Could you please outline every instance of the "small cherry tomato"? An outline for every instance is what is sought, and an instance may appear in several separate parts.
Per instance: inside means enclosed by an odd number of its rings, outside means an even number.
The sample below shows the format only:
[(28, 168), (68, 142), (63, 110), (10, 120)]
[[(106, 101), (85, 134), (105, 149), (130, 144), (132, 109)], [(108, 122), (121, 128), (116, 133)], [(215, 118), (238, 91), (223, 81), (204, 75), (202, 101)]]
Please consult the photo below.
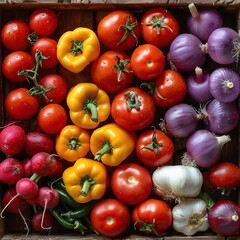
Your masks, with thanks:
[(68, 87), (66, 82), (64, 78), (61, 76), (57, 74), (48, 74), (41, 78), (38, 84), (44, 87), (46, 89), (51, 89), (51, 90), (46, 92), (46, 97), (48, 98), (42, 97), (41, 100), (42, 100), (44, 104), (53, 103), (59, 103), (63, 101), (66, 97), (68, 92)]
[(134, 226), (142, 232), (146, 233), (147, 234), (160, 235), (164, 234), (167, 230), (171, 226), (173, 217), (172, 216), (171, 208), (164, 201), (156, 199), (148, 199), (138, 205), (133, 209), (132, 216), (132, 220), (134, 224)]
[(35, 56), (37, 51), (40, 51), (43, 57), (41, 67), (44, 68), (51, 68), (55, 67), (58, 63), (59, 62), (57, 58), (57, 41), (51, 38), (39, 38), (32, 46), (31, 50), (31, 54), (34, 58)]
[(162, 8), (153, 8), (147, 11), (146, 11), (141, 20), (141, 30), (142, 36), (145, 42), (151, 44), (152, 44), (160, 48), (166, 47), (170, 45), (175, 38), (179, 33), (179, 25), (177, 21), (173, 15), (166, 9)]
[(100, 88), (108, 92), (117, 92), (122, 90), (127, 87), (129, 87), (133, 80), (134, 76), (131, 70), (130, 63), (130, 56), (123, 52), (117, 51), (108, 51), (102, 54), (93, 64), (91, 69), (91, 73), (92, 81)]
[(120, 201), (116, 199), (104, 199), (97, 203), (92, 209), (90, 217), (93, 228), (99, 233), (104, 236), (111, 238), (117, 237), (126, 232), (127, 229), (130, 223), (130, 214), (128, 209), (125, 204), (124, 204)]
[(31, 96), (29, 93), (28, 89), (24, 88), (17, 88), (8, 93), (5, 100), (5, 106), (6, 110), (10, 117), (17, 120), (25, 120), (29, 119), (34, 116), (37, 112), (39, 108), (39, 102), (37, 97), (35, 96)]
[(130, 11), (124, 10), (115, 10), (103, 17), (100, 21), (97, 27), (97, 34), (101, 43), (107, 47), (116, 50), (125, 51), (137, 46), (140, 35), (140, 25), (137, 19)]
[(65, 109), (60, 105), (55, 103), (52, 103), (45, 105), (40, 111), (38, 115), (38, 124), (41, 130), (49, 134), (56, 134), (60, 132), (62, 128), (66, 125), (67, 121), (67, 115)]
[(165, 66), (165, 57), (162, 51), (157, 47), (151, 44), (144, 44), (139, 46), (133, 51), (130, 62), (131, 66), (132, 69), (135, 75), (141, 80), (152, 80), (160, 76)]
[(2, 72), (5, 77), (9, 80), (13, 82), (24, 82), (26, 79), (27, 78), (23, 75), (19, 75), (17, 74), (23, 70), (28, 70), (32, 69), (35, 64), (35, 61), (33, 57), (28, 53), (24, 51), (15, 51), (10, 53), (4, 58), (4, 59), (2, 63)]
[(29, 26), (31, 30), (31, 31), (36, 33), (38, 37), (48, 37), (54, 33), (57, 27), (58, 23), (58, 19), (56, 13), (52, 10), (48, 8), (39, 8), (35, 10), (34, 10), (31, 15), (29, 19)]
[(28, 38), (29, 33), (30, 35), (30, 29), (26, 23), (22, 21), (18, 20), (13, 20), (8, 22), (3, 26), (3, 27), (1, 31), (1, 41), (4, 47), (11, 51), (22, 51), (27, 49), (29, 45)]
[(147, 199), (152, 191), (152, 180), (151, 175), (147, 169), (140, 165), (135, 163), (124, 163), (126, 164), (119, 165), (114, 171), (111, 178), (111, 187), (114, 194), (121, 202), (131, 205), (135, 205)]
[(174, 145), (172, 140), (164, 133), (160, 130), (159, 130), (153, 129), (155, 130), (147, 130), (141, 133), (138, 137), (136, 145), (136, 152), (137, 156), (140, 161), (148, 166), (157, 167), (157, 166), (161, 166), (168, 163), (172, 158), (174, 153)]
[(181, 102), (184, 98), (187, 92), (187, 86), (185, 81), (182, 75), (178, 72), (174, 70), (166, 70), (162, 72), (162, 74), (156, 79), (155, 84), (156, 86), (153, 92), (153, 98), (156, 104), (161, 107), (166, 108), (168, 108)]

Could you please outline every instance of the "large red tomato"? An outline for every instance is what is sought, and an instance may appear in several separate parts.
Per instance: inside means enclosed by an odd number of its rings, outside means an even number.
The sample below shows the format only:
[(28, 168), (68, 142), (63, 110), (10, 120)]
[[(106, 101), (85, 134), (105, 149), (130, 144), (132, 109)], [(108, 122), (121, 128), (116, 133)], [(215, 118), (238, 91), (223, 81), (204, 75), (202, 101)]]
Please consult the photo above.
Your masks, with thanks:
[(170, 207), (164, 201), (155, 199), (148, 199), (138, 205), (133, 209), (132, 216), (132, 220), (136, 228), (142, 230), (140, 231), (148, 234), (161, 235), (165, 233), (170, 226), (171, 226), (173, 217), (172, 216), (172, 212)]
[(131, 67), (135, 75), (141, 80), (152, 80), (160, 76), (165, 66), (165, 57), (162, 51), (157, 47), (151, 44), (144, 44), (139, 46), (133, 51), (130, 62), (131, 63)]
[(179, 33), (179, 25), (177, 21), (173, 15), (166, 9), (162, 8), (153, 8), (147, 11), (146, 11), (141, 20), (141, 31), (143, 38), (146, 42), (154, 45), (160, 48), (166, 47), (170, 45), (175, 38)]
[(131, 205), (135, 205), (143, 201), (148, 198), (152, 191), (152, 180), (150, 172), (147, 169), (140, 165), (135, 163), (124, 163), (126, 164), (119, 165), (114, 171), (111, 178), (111, 187), (114, 194), (119, 200), (127, 204)]
[(139, 160), (148, 166), (157, 167), (157, 166), (161, 166), (168, 163), (172, 158), (174, 153), (174, 146), (173, 142), (166, 134), (159, 130), (147, 130), (143, 132), (138, 136), (138, 137), (136, 145), (136, 153)]
[(104, 199), (97, 203), (92, 209), (90, 217), (92, 225), (96, 231), (102, 235), (103, 235), (110, 238), (117, 237), (124, 233), (127, 229), (130, 223), (130, 214), (128, 209), (123, 203), (116, 199)]
[(122, 51), (116, 51), (112, 50), (104, 53), (94, 62), (91, 69), (91, 73), (92, 81), (100, 88), (107, 92), (117, 92), (122, 90), (127, 87), (129, 87), (133, 80), (134, 76), (131, 70), (130, 63), (130, 56)]
[(29, 93), (28, 89), (24, 88), (17, 88), (8, 93), (5, 100), (5, 106), (6, 110), (10, 117), (17, 120), (25, 120), (29, 119), (34, 116), (37, 112), (39, 108), (39, 102), (37, 97), (35, 96), (31, 96)]
[(125, 89), (118, 93), (114, 98), (112, 102), (111, 109), (111, 114), (114, 121), (122, 127), (128, 130), (139, 130), (144, 128), (150, 125), (154, 119), (155, 113), (155, 104), (153, 98), (145, 92), (139, 88), (135, 87), (132, 87)]
[(181, 102), (184, 98), (186, 94), (187, 90), (187, 86), (185, 80), (181, 74), (175, 70), (166, 70), (156, 79), (155, 84), (156, 85), (154, 90), (153, 95), (154, 100), (157, 105), (164, 108), (168, 108)]
[(97, 34), (101, 43), (107, 47), (111, 49), (119, 50), (124, 51), (128, 50), (134, 47), (138, 44), (138, 40), (140, 36), (140, 25), (137, 19), (130, 11), (124, 10), (117, 10), (111, 12), (101, 19), (97, 27)]
[(11, 51), (22, 51), (27, 49), (29, 45), (28, 38), (29, 33), (30, 35), (30, 29), (26, 23), (22, 21), (18, 20), (13, 20), (8, 22), (3, 26), (3, 27), (1, 31), (1, 41), (4, 47)]

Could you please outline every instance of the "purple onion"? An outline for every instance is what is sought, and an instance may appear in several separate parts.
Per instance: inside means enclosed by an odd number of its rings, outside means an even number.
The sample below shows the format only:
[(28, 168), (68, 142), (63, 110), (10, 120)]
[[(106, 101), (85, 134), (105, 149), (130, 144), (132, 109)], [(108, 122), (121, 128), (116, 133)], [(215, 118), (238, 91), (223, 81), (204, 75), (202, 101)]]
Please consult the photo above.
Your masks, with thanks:
[(202, 117), (207, 128), (211, 131), (216, 134), (223, 134), (227, 133), (232, 130), (238, 125), (239, 121), (239, 112), (237, 104), (234, 102), (227, 103), (221, 102), (216, 99), (214, 99), (207, 104), (203, 107), (205, 108), (201, 109)]
[(187, 137), (192, 133), (194, 132), (196, 128), (200, 118), (198, 113), (196, 112), (192, 106), (184, 103), (180, 103), (169, 108), (166, 112), (164, 117), (165, 125), (166, 130), (171, 134), (176, 137), (181, 138)]
[(240, 91), (240, 78), (238, 74), (233, 70), (228, 68), (219, 68), (212, 72), (210, 76), (209, 81), (209, 90), (213, 97), (223, 102), (230, 102), (234, 101), (239, 97)]
[(189, 75), (186, 81), (187, 81), (187, 83), (188, 93), (191, 98), (197, 102), (202, 103), (204, 103), (212, 99), (213, 98), (209, 91), (208, 81), (210, 74), (207, 72), (203, 72), (201, 68), (200, 67), (196, 67), (195, 70), (195, 72)]
[(169, 60), (178, 68), (185, 71), (193, 71), (197, 66), (201, 67), (204, 63), (206, 58), (206, 54), (205, 45), (195, 36), (191, 34), (185, 33), (178, 35), (173, 41), (170, 46), (169, 55)]
[(229, 136), (227, 135), (216, 136), (211, 132), (207, 130), (198, 130), (189, 136), (186, 142), (186, 146), (187, 154), (183, 157), (182, 161), (193, 161), (198, 167), (207, 168), (212, 166), (217, 163), (220, 159), (221, 154), (221, 150), (224, 144), (225, 144), (231, 140)]
[(226, 27), (222, 27), (213, 31), (209, 37), (207, 43), (207, 51), (214, 62), (221, 64), (230, 64), (238, 61), (240, 49), (240, 37), (238, 33), (234, 30), (232, 28)]
[(191, 15), (188, 17), (187, 22), (187, 26), (188, 32), (194, 35), (200, 39), (201, 41), (206, 42), (211, 33), (215, 30), (223, 25), (223, 20), (221, 15), (216, 9), (210, 8), (202, 9), (198, 11), (194, 3), (192, 3), (188, 5)]

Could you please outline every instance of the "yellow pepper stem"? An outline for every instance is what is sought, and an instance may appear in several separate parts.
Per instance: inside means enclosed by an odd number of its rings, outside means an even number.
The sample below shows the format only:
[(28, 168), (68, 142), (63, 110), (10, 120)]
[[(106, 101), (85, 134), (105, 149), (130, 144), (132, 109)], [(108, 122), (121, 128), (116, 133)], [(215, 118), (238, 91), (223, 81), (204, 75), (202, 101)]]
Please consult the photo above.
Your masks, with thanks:
[(98, 122), (98, 116), (97, 105), (97, 101), (94, 99), (86, 99), (84, 103), (84, 105), (83, 109), (85, 113), (91, 113), (91, 120), (95, 122)]
[(68, 141), (67, 145), (69, 149), (73, 150), (77, 150), (81, 145), (81, 144), (77, 137), (71, 137)]
[(71, 43), (72, 45), (70, 51), (73, 56), (77, 56), (83, 52), (83, 42), (79, 41), (73, 41), (72, 39)]
[(89, 176), (84, 176), (86, 177), (82, 177), (80, 183), (81, 186), (82, 184), (82, 188), (80, 194), (85, 197), (86, 197), (89, 191), (93, 188), (96, 183), (93, 179), (93, 178)]
[(102, 145), (102, 148), (95, 154), (94, 159), (95, 160), (96, 160), (100, 161), (101, 157), (105, 154), (110, 154), (112, 151), (112, 147), (109, 140), (105, 141), (104, 141)]

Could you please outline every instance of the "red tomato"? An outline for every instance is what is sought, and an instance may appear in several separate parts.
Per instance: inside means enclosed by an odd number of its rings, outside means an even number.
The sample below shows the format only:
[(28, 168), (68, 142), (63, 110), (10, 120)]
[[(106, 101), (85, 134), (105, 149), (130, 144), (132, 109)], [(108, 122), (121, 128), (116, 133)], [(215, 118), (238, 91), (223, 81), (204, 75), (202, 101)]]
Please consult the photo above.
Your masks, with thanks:
[(111, 187), (114, 194), (121, 202), (131, 205), (135, 205), (147, 199), (152, 191), (152, 179), (151, 175), (147, 169), (140, 165), (135, 163), (124, 163), (126, 164), (119, 165), (114, 171), (111, 178)]
[(25, 50), (28, 48), (29, 44), (28, 40), (28, 36), (30, 33), (30, 29), (26, 23), (22, 21), (18, 20), (12, 20), (14, 21), (7, 22), (3, 27), (1, 31), (1, 40), (4, 47), (11, 51), (14, 51)]
[(43, 59), (42, 62), (42, 68), (51, 68), (55, 67), (58, 63), (59, 62), (57, 58), (57, 41), (53, 39), (49, 38), (39, 38), (32, 46), (31, 51), (31, 55), (34, 57), (37, 51), (39, 50), (46, 59)]
[(18, 75), (19, 72), (23, 70), (27, 70), (32, 69), (35, 64), (35, 61), (33, 57), (28, 53), (24, 51), (16, 51), (12, 52), (5, 57), (2, 63), (2, 72), (5, 77), (9, 80), (13, 82), (24, 82), (26, 79), (26, 77), (22, 75)]
[(67, 115), (65, 109), (60, 105), (55, 103), (51, 103), (44, 106), (40, 111), (38, 115), (38, 124), (41, 130), (49, 134), (56, 134), (60, 132), (62, 128), (66, 125), (67, 121)]
[(155, 113), (155, 106), (153, 98), (145, 92), (139, 88), (135, 87), (132, 87), (125, 89), (118, 93), (114, 98), (112, 102), (111, 109), (111, 114), (114, 121), (122, 127), (128, 130), (139, 130), (144, 128), (150, 125), (154, 119)]
[(134, 47), (138, 44), (138, 39), (140, 36), (140, 25), (138, 21), (134, 15), (130, 12), (126, 10), (117, 10), (113, 11), (101, 19), (97, 27), (97, 34), (100, 41), (103, 44), (108, 48), (117, 50), (124, 51), (128, 50)]
[(131, 70), (130, 63), (130, 56), (123, 52), (117, 51), (108, 51), (102, 54), (93, 64), (91, 69), (91, 73), (92, 81), (100, 88), (108, 92), (117, 92), (122, 90), (127, 87), (129, 87), (133, 80), (134, 76)]
[(136, 145), (136, 153), (139, 160), (148, 166), (157, 167), (157, 166), (161, 166), (168, 163), (172, 158), (174, 153), (174, 146), (173, 142), (166, 134), (159, 130), (147, 130), (143, 132), (138, 136), (138, 137)]
[(37, 112), (39, 108), (39, 104), (38, 99), (36, 96), (31, 96), (26, 88), (17, 88), (8, 93), (5, 100), (5, 106), (6, 110), (10, 117), (17, 120), (25, 120), (29, 119), (34, 116)]
[(164, 201), (155, 199), (148, 199), (138, 205), (133, 209), (132, 216), (132, 220), (134, 224), (134, 226), (142, 232), (149, 234), (160, 235), (165, 233), (170, 226), (171, 226), (173, 217), (172, 216), (171, 208)]
[(48, 104), (49, 102), (54, 103), (58, 103), (62, 102), (65, 98), (68, 92), (68, 87), (66, 82), (64, 78), (61, 76), (57, 74), (49, 74), (40, 79), (39, 84), (40, 85), (47, 89), (54, 88), (47, 92), (46, 93), (47, 100), (44, 96), (40, 99), (44, 102), (42, 103)]
[(165, 57), (163, 53), (160, 49), (155, 46), (151, 44), (144, 44), (139, 46), (133, 51), (130, 62), (131, 66), (132, 69), (135, 75), (141, 80), (151, 80), (156, 78), (160, 76), (165, 66)]
[(179, 33), (179, 25), (177, 21), (173, 16), (167, 9), (161, 8), (153, 8), (147, 11), (146, 11), (141, 20), (141, 30), (142, 36), (145, 41), (146, 42), (154, 45), (160, 48), (166, 47), (170, 45), (175, 38)]
[(187, 90), (187, 86), (185, 81), (182, 75), (178, 72), (174, 70), (165, 70), (161, 75), (161, 76), (157, 78), (155, 84), (156, 84), (156, 88), (153, 94), (153, 96), (155, 103), (159, 106), (164, 108), (168, 108), (181, 102), (184, 98), (186, 94)]
[(130, 223), (130, 214), (128, 209), (123, 203), (118, 200), (114, 199), (104, 199), (97, 203), (92, 209), (90, 217), (93, 228), (99, 233), (107, 237), (111, 238), (119, 236), (124, 233), (127, 229)]
[(34, 10), (31, 15), (29, 19), (29, 26), (31, 30), (31, 31), (36, 33), (38, 37), (47, 37), (53, 34), (55, 31), (57, 27), (58, 23), (58, 19), (56, 13), (52, 10), (48, 8), (39, 8), (35, 10)]
[(234, 188), (240, 186), (240, 168), (236, 165), (230, 162), (222, 162), (218, 163), (212, 167), (211, 167), (206, 176), (207, 176), (207, 180), (210, 185), (217, 188)]

